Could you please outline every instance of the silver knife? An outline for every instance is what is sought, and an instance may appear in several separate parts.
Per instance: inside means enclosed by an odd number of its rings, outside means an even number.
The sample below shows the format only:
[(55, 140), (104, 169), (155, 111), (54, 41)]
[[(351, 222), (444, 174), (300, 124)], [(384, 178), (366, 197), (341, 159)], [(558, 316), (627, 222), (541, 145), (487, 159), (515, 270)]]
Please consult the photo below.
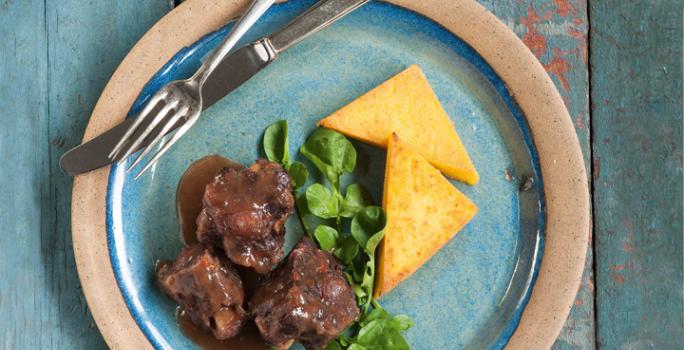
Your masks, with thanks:
[[(212, 105), (248, 80), (277, 58), (278, 54), (316, 32), (326, 27), (369, 1), (370, 0), (321, 0), (276, 33), (247, 45), (225, 57), (205, 83), (202, 92), (203, 105), (205, 109)], [(85, 173), (112, 163), (108, 155), (133, 122), (134, 118), (127, 118), (124, 122), (89, 141), (67, 151), (60, 159), (60, 167), (66, 173), (73, 176)], [(139, 149), (147, 145), (154, 135), (152, 135), (139, 146)]]

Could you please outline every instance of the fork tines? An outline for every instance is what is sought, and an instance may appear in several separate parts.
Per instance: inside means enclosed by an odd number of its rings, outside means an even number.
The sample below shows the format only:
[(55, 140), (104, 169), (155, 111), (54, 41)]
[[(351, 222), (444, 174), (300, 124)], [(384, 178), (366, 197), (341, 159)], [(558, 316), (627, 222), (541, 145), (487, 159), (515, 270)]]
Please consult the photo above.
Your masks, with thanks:
[(139, 150), (144, 141), (148, 140), (147, 145), (126, 170), (128, 173), (139, 164), (152, 150), (155, 146), (161, 142), (161, 148), (135, 177), (137, 178), (154, 164), (165, 151), (183, 135), (176, 135), (185, 132), (189, 127), (176, 131), (169, 141), (163, 143), (164, 136), (173, 130), (186, 124), (189, 107), (180, 103), (177, 99), (165, 101), (170, 94), (166, 91), (160, 91), (151, 98), (137, 117), (135, 121), (120, 140), (109, 155), (110, 159), (115, 159), (119, 162), (123, 162), (135, 152)]

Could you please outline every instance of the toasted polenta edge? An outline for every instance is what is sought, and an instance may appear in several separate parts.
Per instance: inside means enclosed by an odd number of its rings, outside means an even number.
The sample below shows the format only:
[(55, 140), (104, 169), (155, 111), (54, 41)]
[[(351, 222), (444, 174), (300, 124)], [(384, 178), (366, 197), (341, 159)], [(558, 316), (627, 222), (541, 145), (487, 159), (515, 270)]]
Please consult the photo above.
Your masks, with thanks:
[[(397, 134), (393, 133), (388, 143), (388, 149), (383, 196), (383, 206), (386, 210), (387, 220), (385, 235), (378, 249), (377, 256), (377, 266), (374, 293), (376, 298), (390, 291), (402, 281), (410, 276), (416, 271), (459, 232), (475, 215), (479, 209), (470, 200), (455, 187), (435, 168), (409, 145), (403, 142)], [(402, 197), (400, 190), (393, 193), (392, 182), (397, 180), (396, 176), (411, 172), (400, 166), (410, 167), (412, 164), (394, 164), (403, 156), (408, 157), (421, 164), (422, 174), (414, 172), (413, 176), (421, 176), (425, 179), (434, 178), (440, 186), (425, 191), (413, 192), (414, 194), (435, 197), (444, 197), (446, 192), (453, 201), (439, 204), (447, 206), (462, 206), (458, 214), (444, 229), (449, 231), (443, 232), (432, 232), (420, 231), (426, 237), (430, 235), (444, 236), (429, 246), (414, 245), (415, 252), (428, 252), (423, 255), (412, 255), (414, 261), (394, 271), (395, 255), (388, 255), (387, 251), (388, 245), (395, 241), (400, 243), (390, 248), (401, 247), (402, 237), (419, 234), (415, 232), (406, 232), (401, 230), (412, 230), (412, 222), (402, 223), (395, 222), (396, 213), (392, 210), (390, 201), (392, 196)], [(406, 210), (412, 211), (412, 217), (421, 211), (407, 205)], [(429, 193), (442, 193), (442, 196), (434, 196)], [(439, 212), (432, 211), (430, 215), (439, 215)], [(409, 190), (405, 186), (398, 189)], [(411, 170), (419, 170), (417, 167)], [(414, 196), (419, 199), (422, 197)]]
[(472, 185), (479, 183), (479, 175), (452, 122), (419, 66), (414, 64), (380, 84), (318, 122), (318, 125), (335, 130), (352, 138), (385, 149), (392, 133), (397, 133), (403, 141), (413, 146), (415, 150), (446, 175), (462, 182)]

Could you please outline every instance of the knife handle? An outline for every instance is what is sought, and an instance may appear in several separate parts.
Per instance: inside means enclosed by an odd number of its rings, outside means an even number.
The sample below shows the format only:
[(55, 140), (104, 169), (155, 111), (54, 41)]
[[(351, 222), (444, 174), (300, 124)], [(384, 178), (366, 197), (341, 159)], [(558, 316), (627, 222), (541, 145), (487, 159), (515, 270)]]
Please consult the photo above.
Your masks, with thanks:
[(368, 2), (370, 0), (323, 0), (318, 2), (305, 12), (296, 18), (284, 28), (270, 37), (270, 42), (274, 50), (278, 53), (283, 51), (311, 35), (326, 27), (342, 17)]
[(253, 0), (243, 15), (237, 21), (227, 36), (219, 46), (211, 53), (209, 57), (202, 65), (192, 77), (198, 79), (199, 85), (202, 86), (215, 69), (234, 47), (242, 37), (255, 23), (271, 6), (275, 0)]

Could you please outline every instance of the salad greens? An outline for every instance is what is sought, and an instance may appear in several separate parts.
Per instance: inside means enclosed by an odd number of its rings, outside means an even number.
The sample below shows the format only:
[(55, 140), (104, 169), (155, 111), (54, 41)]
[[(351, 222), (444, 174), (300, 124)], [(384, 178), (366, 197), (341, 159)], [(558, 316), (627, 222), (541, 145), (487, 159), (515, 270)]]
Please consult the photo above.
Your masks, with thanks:
[(269, 126), (264, 132), (263, 145), (266, 157), (269, 161), (281, 164), (285, 169), (293, 180), (295, 188), (299, 188), (305, 184), (309, 174), (305, 165), (300, 162), (292, 162), (290, 158), (287, 121), (281, 120)]
[(341, 175), (352, 172), (356, 164), (356, 151), (350, 141), (345, 137), (339, 133), (326, 128), (319, 128), (312, 134), (300, 148), (300, 152), (316, 166), (326, 177), (339, 193), (339, 180)]
[[(317, 242), (321, 249), (331, 252), (344, 267), (344, 273), (355, 294), (361, 313), (360, 319), (349, 326), (345, 332), (327, 346), (325, 350), (409, 350), (409, 346), (401, 333), (414, 325), (410, 318), (404, 315), (391, 316), (373, 297), (376, 261), (375, 256), (377, 247), (384, 235), (386, 216), (383, 208), (373, 205), (370, 194), (362, 185), (355, 183), (342, 188), (341, 177), (352, 172), (356, 165), (357, 153), (351, 142), (340, 133), (324, 128), (317, 128), (298, 151), (327, 179), (327, 183), (314, 183), (303, 189), (310, 175), (305, 164), (291, 160), (289, 149), (287, 121), (281, 120), (271, 125), (265, 130), (263, 142), (264, 151), (268, 160), (281, 164), (293, 178), (298, 216), (307, 235)], [(307, 218), (312, 216), (317, 220), (317, 225), (313, 231), (309, 228)]]

